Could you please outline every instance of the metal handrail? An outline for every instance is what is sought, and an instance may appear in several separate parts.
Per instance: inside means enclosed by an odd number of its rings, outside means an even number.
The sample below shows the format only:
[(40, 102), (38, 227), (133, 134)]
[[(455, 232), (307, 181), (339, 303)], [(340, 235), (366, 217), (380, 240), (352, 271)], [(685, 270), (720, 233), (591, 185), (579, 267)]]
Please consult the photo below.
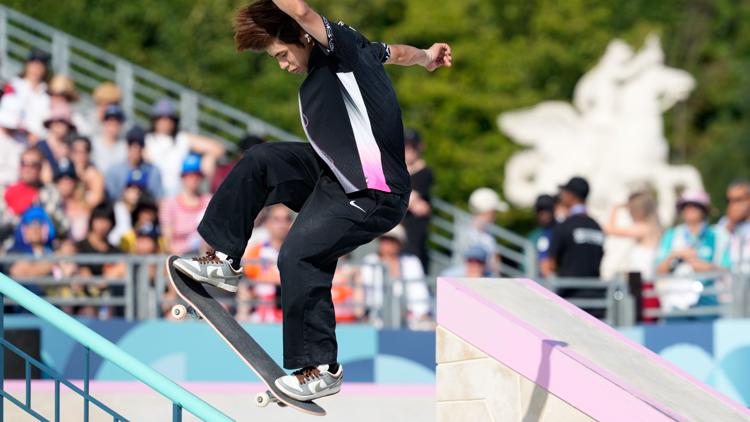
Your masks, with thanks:
[[(232, 419), (153, 369), (138, 360), (88, 327), (33, 293), (15, 281), (4, 274), (0, 272), (0, 294), (8, 297), (35, 315), (63, 332), (84, 346), (117, 366), (173, 402), (173, 420), (180, 420), (181, 410), (186, 409), (194, 415), (204, 420), (219, 421), (231, 421)], [(0, 390), (4, 390), (2, 384), (2, 377), (0, 377)]]

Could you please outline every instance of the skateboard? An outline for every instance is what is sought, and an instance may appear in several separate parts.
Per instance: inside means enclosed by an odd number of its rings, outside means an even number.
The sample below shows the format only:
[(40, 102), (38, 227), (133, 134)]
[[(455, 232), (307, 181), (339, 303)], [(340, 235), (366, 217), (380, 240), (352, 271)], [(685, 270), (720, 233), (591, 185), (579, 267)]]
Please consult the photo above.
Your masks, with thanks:
[(321, 407), (312, 401), (300, 401), (286, 395), (274, 385), (274, 381), (278, 378), (287, 374), (250, 335), (240, 325), (237, 321), (206, 289), (204, 284), (191, 279), (175, 269), (172, 264), (178, 257), (170, 256), (166, 263), (169, 279), (178, 294), (189, 306), (181, 305), (175, 305), (172, 309), (172, 315), (178, 319), (188, 317), (205, 320), (262, 381), (269, 390), (255, 395), (256, 405), (264, 407), (271, 403), (275, 403), (280, 406), (288, 406), (309, 414), (320, 416), (324, 416), (327, 412)]

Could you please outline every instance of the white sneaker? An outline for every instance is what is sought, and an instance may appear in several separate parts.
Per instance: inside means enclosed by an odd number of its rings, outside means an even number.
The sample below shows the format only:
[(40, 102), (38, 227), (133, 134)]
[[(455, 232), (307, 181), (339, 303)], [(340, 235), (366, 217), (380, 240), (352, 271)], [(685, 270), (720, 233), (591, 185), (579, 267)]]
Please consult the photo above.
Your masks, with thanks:
[(236, 292), (238, 289), (238, 283), (241, 276), (241, 270), (235, 270), (232, 266), (232, 260), (228, 258), (224, 255), (220, 258), (214, 250), (209, 250), (205, 256), (190, 258), (179, 258), (175, 260), (173, 264), (175, 269), (196, 281), (206, 283), (230, 292)]
[(297, 400), (304, 401), (309, 401), (338, 393), (340, 391), (343, 379), (343, 366), (339, 364), (338, 369), (335, 373), (329, 372), (329, 365), (320, 365), (316, 367), (307, 367), (294, 372), (290, 375), (284, 376), (275, 380), (275, 385), (287, 395)]

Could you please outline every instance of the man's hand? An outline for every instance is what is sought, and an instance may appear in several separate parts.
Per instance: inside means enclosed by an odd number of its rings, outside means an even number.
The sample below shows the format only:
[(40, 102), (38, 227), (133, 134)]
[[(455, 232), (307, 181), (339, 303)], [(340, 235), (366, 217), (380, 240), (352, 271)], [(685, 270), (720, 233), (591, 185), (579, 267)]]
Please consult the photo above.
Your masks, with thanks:
[(427, 62), (423, 65), (427, 70), (431, 72), (440, 67), (452, 67), (452, 60), (451, 49), (449, 45), (445, 43), (435, 43), (428, 49), (424, 50), (427, 57)]

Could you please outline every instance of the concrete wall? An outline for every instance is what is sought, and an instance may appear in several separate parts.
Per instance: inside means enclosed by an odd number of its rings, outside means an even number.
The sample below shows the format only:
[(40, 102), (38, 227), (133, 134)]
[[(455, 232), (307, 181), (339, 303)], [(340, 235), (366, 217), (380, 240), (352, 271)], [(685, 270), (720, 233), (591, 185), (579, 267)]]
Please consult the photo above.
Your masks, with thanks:
[(438, 327), (436, 348), (438, 393), (437, 398), (437, 422), (470, 421), (480, 422), (525, 421), (554, 422), (564, 421), (571, 422), (590, 422), (594, 419), (545, 390), (502, 363), (487, 355), (443, 327)]

